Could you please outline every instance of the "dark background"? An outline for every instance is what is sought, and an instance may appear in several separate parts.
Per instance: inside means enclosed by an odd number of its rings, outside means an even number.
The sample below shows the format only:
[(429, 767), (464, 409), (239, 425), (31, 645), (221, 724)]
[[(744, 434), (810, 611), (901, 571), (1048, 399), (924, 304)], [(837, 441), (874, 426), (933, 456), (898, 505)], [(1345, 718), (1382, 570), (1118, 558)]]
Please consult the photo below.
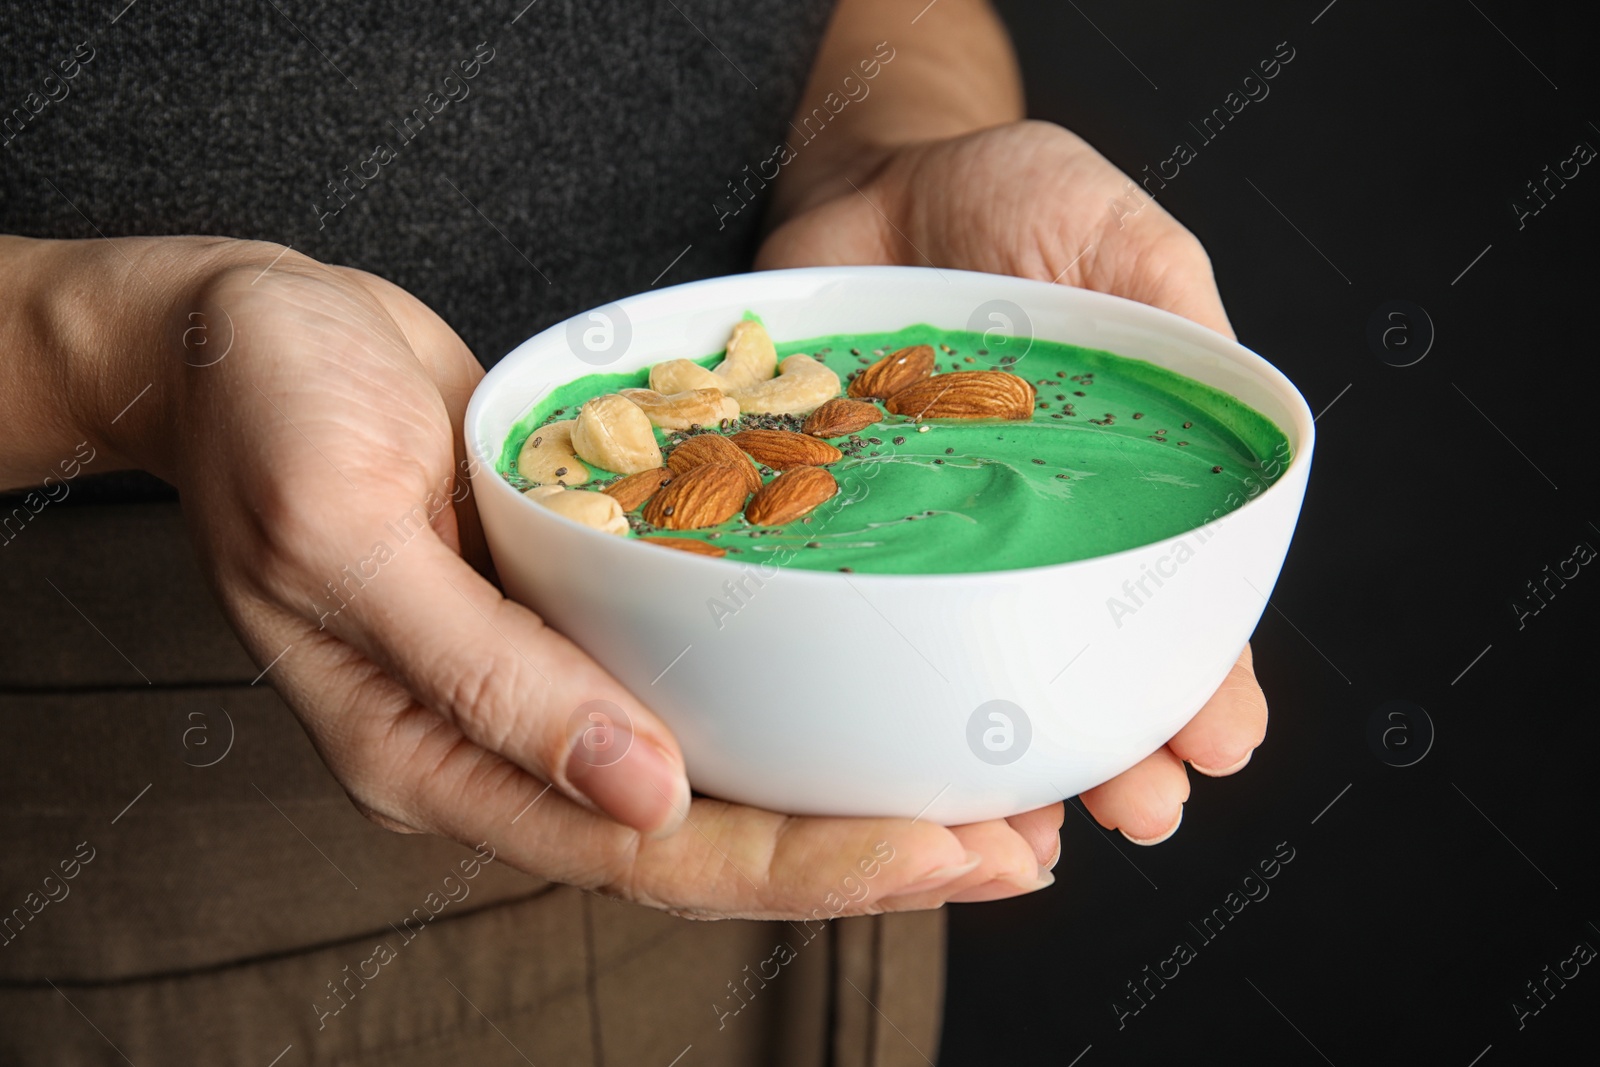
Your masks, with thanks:
[[(1163, 846), (1143, 849), (1091, 823), (1079, 802), (1069, 802), (1056, 886), (1031, 898), (953, 910), (943, 1065), (1152, 1063), (1163, 1057), (1226, 1063), (1551, 1063), (1592, 1045), (1600, 967), (1590, 963), (1520, 1028), (1512, 1004), (1582, 943), (1600, 947), (1594, 856), (1596, 720), (1589, 677), (1600, 566), (1587, 565), (1521, 626), (1511, 603), (1584, 544), (1599, 547), (1587, 410), (1595, 395), (1593, 230), (1600, 203), (1600, 165), (1589, 164), (1520, 229), (1512, 203), (1581, 141), (1600, 149), (1592, 44), (1570, 8), (1486, 0), (1401, 5), (1319, 0), (1211, 5), (1083, 0), (1065, 4), (1002, 2), (1023, 57), (1032, 114), (1073, 128), (1131, 174), (1166, 157), (1180, 139), (1200, 150), (1158, 199), (1205, 242), (1240, 340), (1284, 369), (1320, 415), (1315, 463), (1298, 533), (1253, 647), (1273, 714), (1267, 741), (1240, 776), (1212, 781), (1196, 774), (1182, 829)], [(1424, 308), (1436, 338), (1421, 363), (1392, 367), (1366, 339), (1373, 312), (1396, 298)], [(1285, 40), (1296, 58), (1207, 146), (1189, 129)], [(1208, 945), (1190, 930), (1283, 841), (1296, 858)], [(1183, 940), (1197, 956), (1121, 1026), (1113, 1004)], [(1395, 698), (1425, 708), (1435, 736), (1413, 710), (1384, 745), (1367, 740), (1374, 711)], [(1429, 327), (1413, 312), (1390, 339), (1423, 345)]]

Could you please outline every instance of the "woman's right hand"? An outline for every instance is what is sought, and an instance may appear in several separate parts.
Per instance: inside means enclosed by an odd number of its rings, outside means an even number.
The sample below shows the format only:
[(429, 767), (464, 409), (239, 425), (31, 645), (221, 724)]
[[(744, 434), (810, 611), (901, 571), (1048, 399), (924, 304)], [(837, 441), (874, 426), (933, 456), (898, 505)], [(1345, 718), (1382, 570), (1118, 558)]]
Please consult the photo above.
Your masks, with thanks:
[[(50, 310), (28, 326), (0, 327), (20, 354), (4, 375), (23, 388), (5, 406), (33, 411), (20, 434), (0, 428), (0, 475), (14, 480), (51, 442), (50, 412), (82, 428), (111, 465), (147, 468), (178, 487), (197, 554), (229, 619), (359, 809), (384, 827), (491, 844), (501, 858), (530, 873), (692, 916), (781, 918), (934, 907), (957, 895), (990, 899), (1048, 885), (1061, 809), (1038, 826), (1000, 821), (950, 829), (901, 819), (797, 818), (690, 796), (679, 748), (667, 727), (581, 650), (490, 585), (465, 475), (460, 422), (481, 368), (455, 333), (414, 296), (368, 273), (323, 265), (275, 246), (200, 237), (82, 242), (0, 242), (0, 274), (30, 285)], [(624, 709), (626, 754), (615, 762), (587, 759), (580, 706), (599, 699)]]

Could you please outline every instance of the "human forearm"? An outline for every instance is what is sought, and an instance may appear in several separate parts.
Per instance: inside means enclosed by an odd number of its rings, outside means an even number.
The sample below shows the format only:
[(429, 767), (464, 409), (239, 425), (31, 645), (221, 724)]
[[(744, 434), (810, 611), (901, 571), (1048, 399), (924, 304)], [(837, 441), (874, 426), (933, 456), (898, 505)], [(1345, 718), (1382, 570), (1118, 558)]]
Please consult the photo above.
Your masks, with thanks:
[(930, 6), (923, 0), (840, 0), (794, 121), (793, 155), (777, 179), (770, 217), (773, 226), (838, 191), (845, 178), (859, 183), (892, 149), (909, 143), (947, 138), (1022, 118), (1023, 102), (1019, 68), (1007, 33), (987, 0), (941, 0)]

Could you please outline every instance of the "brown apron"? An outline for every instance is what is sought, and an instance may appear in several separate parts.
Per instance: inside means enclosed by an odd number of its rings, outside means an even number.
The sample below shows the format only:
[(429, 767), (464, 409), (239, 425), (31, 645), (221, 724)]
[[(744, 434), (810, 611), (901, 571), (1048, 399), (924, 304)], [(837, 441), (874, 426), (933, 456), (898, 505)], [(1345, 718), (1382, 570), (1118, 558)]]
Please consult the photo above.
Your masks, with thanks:
[(936, 1060), (943, 981), (944, 929), (942, 912), (838, 920), (822, 931), (777, 922), (691, 922), (536, 880), (444, 839), (386, 833), (356, 813), (288, 711), (239, 646), (199, 578), (176, 503), (46, 504), (36, 511), (11, 497), (0, 510), (0, 965), (0, 1064), (334, 1064), (619, 1065), (921, 1065)]

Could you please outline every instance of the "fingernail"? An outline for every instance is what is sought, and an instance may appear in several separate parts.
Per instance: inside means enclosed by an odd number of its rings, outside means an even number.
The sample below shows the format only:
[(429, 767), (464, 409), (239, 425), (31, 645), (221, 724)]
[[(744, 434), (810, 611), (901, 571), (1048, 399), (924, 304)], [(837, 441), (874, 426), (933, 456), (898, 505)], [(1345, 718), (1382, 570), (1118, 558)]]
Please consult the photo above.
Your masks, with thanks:
[(1218, 777), (1229, 775), (1241, 769), (1250, 762), (1254, 750), (1250, 750), (1242, 759), (1229, 766), (1221, 769), (1210, 769), (1190, 760), (1190, 766), (1197, 771), (1207, 776)]
[(679, 828), (687, 815), (690, 798), (686, 776), (664, 749), (651, 740), (630, 733), (618, 737), (619, 747), (626, 746), (621, 757), (598, 757), (581, 736), (574, 742), (568, 764), (567, 777), (572, 786), (592, 801), (606, 814), (652, 838), (669, 836)]
[(1169, 829), (1154, 838), (1144, 839), (1136, 838), (1119, 829), (1120, 833), (1131, 842), (1143, 846), (1152, 846), (1163, 842), (1168, 839), (1178, 830), (1183, 818), (1183, 806), (1181, 805), (1177, 818)]
[(1039, 891), (1055, 883), (1055, 878), (1047, 869), (1040, 867), (1036, 879), (1014, 874), (997, 878), (986, 883), (963, 890), (951, 896), (949, 903), (978, 903), (1011, 898)]
[(1062, 845), (1058, 836), (1051, 858), (1044, 866), (1044, 870), (1048, 871), (1052, 871), (1058, 863), (1062, 854)]
[(1007, 881), (1016, 886), (1023, 892), (1034, 892), (1046, 888), (1055, 883), (1056, 879), (1049, 868), (1040, 865), (1033, 880), (1023, 877), (1002, 877), (1002, 881)]
[(903, 896), (931, 890), (947, 884), (977, 869), (982, 862), (982, 855), (968, 849), (965, 861), (959, 864), (945, 866), (929, 872), (921, 878), (887, 896), (890, 897)]

